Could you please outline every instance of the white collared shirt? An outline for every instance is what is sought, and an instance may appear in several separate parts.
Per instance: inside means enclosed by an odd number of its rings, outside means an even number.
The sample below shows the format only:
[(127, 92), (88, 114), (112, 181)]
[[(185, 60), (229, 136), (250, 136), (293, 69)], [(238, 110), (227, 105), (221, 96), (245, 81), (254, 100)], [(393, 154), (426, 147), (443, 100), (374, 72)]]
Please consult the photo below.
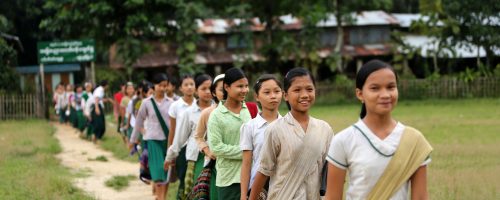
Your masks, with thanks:
[(165, 159), (169, 161), (173, 160), (178, 156), (182, 148), (187, 145), (186, 150), (186, 160), (191, 161), (196, 161), (199, 153), (197, 145), (195, 138), (196, 131), (202, 110), (195, 101), (187, 110), (185, 110), (184, 114), (177, 119), (176, 131), (172, 145), (168, 149), (167, 154)]
[[(346, 194), (346, 199), (365, 199), (383, 173), (392, 157), (386, 157), (394, 154), (399, 144), (405, 128), (403, 124), (398, 122), (396, 126), (388, 136), (382, 140), (371, 131), (361, 119), (355, 125), (359, 130), (353, 126), (345, 129), (335, 135), (331, 143), (327, 158), (327, 161), (339, 168), (348, 171), (349, 183)], [(392, 200), (407, 199), (409, 190), (409, 182), (406, 182), (390, 199)], [(431, 161), (429, 156), (422, 165), (426, 165)], [(386, 156), (379, 154), (384, 153)]]
[(104, 87), (100, 86), (98, 87), (94, 90), (93, 95), (94, 99), (92, 103), (95, 103), (95, 99), (99, 100), (99, 104), (104, 108), (103, 97), (104, 99), (105, 94)]
[[(261, 115), (260, 112), (255, 118), (242, 125), (240, 129), (240, 146), (242, 151), (248, 150), (252, 150), (252, 162), (251, 175), (250, 179), (249, 188), (251, 188), (255, 178), (255, 176), (260, 165), (260, 154), (262, 146), (264, 142), (265, 132), (269, 124)], [(278, 120), (282, 116), (278, 114)]]
[(193, 99), (193, 101), (191, 105), (185, 102), (183, 98), (179, 98), (179, 99), (171, 104), (168, 113), (170, 118), (172, 118), (176, 119), (180, 118), (183, 113), (190, 107), (195, 104), (196, 104), (196, 99)]

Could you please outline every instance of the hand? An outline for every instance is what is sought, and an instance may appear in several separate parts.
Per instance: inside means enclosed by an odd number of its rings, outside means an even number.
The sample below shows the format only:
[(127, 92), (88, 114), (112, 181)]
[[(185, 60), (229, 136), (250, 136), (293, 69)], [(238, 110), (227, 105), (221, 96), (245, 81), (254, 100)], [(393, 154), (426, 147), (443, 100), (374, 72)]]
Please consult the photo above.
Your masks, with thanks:
[(100, 115), (101, 114), (100, 109), (96, 109), (96, 111), (95, 109), (96, 115)]
[(133, 143), (129, 143), (128, 146), (129, 151), (131, 151), (133, 148), (135, 144)]
[(205, 155), (209, 157), (213, 160), (216, 160), (216, 156), (210, 151), (209, 147), (205, 147), (202, 149)]
[(247, 198), (246, 194), (241, 194), (240, 200), (248, 200), (248, 196)]
[(164, 163), (164, 170), (168, 170), (170, 166), (171, 167), (174, 167), (175, 165), (175, 159), (171, 161), (165, 160)]

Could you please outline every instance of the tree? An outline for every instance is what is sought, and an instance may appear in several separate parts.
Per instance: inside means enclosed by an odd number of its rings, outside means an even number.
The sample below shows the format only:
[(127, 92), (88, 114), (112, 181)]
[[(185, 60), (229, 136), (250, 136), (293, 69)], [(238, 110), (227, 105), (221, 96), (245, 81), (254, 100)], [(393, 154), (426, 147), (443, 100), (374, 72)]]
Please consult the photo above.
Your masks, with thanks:
[[(56, 0), (47, 0), (44, 5), (44, 9), (50, 10), (54, 13), (40, 22), (40, 28), (53, 34), (56, 38), (67, 39), (94, 38), (96, 42), (98, 55), (108, 55), (104, 53), (113, 44), (117, 43), (118, 47), (118, 56), (126, 66), (128, 78), (130, 78), (133, 72), (132, 66), (138, 58), (148, 51), (145, 42), (152, 39), (159, 39), (164, 37), (168, 37), (169, 30), (174, 28), (166, 22), (174, 17), (176, 9), (176, 4), (177, 0), (128, 0), (124, 1), (106, 0), (97, 1), (89, 0), (68, 0), (63, 2)], [(97, 59), (104, 61), (108, 59), (104, 56)]]
[[(425, 23), (420, 22), (422, 26), (416, 26), (423, 29), (426, 34), (439, 39), (439, 48), (448, 48), (453, 51), (452, 47), (465, 44), (472, 44), (478, 47), (482, 47), (486, 52), (487, 60), (486, 65), (489, 66), (489, 70), (493, 70), (495, 66), (494, 60), (494, 48), (500, 48), (500, 36), (498, 33), (500, 30), (500, 6), (497, 1), (491, 0), (480, 1), (470, 0), (440, 0), (436, 1), (430, 0), (420, 0), (420, 9), (423, 14), (429, 17), (429, 20)], [(482, 65), (478, 56), (478, 68)]]
[(0, 92), (5, 91), (19, 91), (19, 75), (15, 72), (13, 68), (16, 64), (16, 52), (14, 48), (4, 39), (4, 31), (7, 31), (9, 27), (9, 24), (6, 18), (2, 15), (0, 15), (0, 73)]

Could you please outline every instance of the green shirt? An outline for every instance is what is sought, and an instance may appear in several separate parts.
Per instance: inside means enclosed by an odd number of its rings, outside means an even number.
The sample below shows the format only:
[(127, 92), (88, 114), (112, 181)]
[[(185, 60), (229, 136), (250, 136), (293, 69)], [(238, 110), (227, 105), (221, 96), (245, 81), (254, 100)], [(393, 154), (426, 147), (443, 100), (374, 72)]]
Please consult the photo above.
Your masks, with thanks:
[(216, 163), (217, 174), (216, 181), (216, 186), (221, 187), (225, 187), (235, 183), (240, 183), (240, 174), (242, 162), (242, 152), (239, 145), (240, 139), (240, 127), (245, 123), (251, 119), (250, 113), (245, 103), (242, 103), (242, 108), (239, 114), (236, 114), (228, 110), (223, 104), (225, 102), (220, 102), (219, 106), (212, 112), (209, 118), (207, 127), (208, 143), (211, 150), (217, 158)]

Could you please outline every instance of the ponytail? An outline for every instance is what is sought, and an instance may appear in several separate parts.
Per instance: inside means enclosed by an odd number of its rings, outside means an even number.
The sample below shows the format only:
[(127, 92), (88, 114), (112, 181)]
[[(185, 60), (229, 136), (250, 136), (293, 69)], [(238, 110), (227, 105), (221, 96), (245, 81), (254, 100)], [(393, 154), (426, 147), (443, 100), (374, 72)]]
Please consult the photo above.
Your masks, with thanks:
[(364, 104), (363, 102), (361, 106), (360, 119), (363, 119), (366, 115), (367, 114), (365, 102)]

